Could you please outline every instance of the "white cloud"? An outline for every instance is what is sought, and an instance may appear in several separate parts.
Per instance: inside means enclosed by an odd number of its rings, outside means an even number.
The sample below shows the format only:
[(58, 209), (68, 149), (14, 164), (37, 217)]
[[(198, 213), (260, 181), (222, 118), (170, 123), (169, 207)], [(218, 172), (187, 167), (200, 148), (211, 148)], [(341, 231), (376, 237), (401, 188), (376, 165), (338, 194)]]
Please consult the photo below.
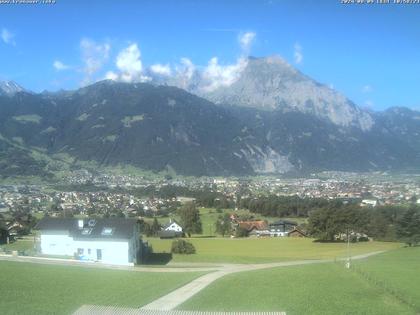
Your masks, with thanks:
[(109, 58), (109, 53), (111, 48), (108, 43), (97, 43), (89, 39), (83, 38), (80, 43), (80, 47), (82, 54), (82, 58), (84, 65), (83, 72), (85, 73), (85, 77), (83, 81), (84, 84), (87, 84), (91, 82), (95, 73), (97, 73), (103, 66)]
[(302, 48), (300, 44), (296, 43), (294, 46), (294, 60), (296, 64), (301, 64), (303, 60), (303, 57)]
[(14, 40), (15, 35), (11, 32), (5, 28), (2, 28), (0, 36), (3, 41), (5, 44), (9, 44), (15, 46), (16, 44), (16, 42)]
[(130, 45), (119, 53), (116, 60), (116, 65), (120, 73), (118, 79), (125, 82), (144, 82), (152, 79), (143, 75), (143, 67), (142, 62), (140, 58), (141, 54), (137, 44), (135, 43)]
[(373, 92), (372, 91), (373, 89), (371, 85), (364, 85), (362, 88), (362, 92), (365, 93)]
[(184, 57), (180, 59), (181, 65), (177, 66), (176, 67), (175, 69), (176, 73), (177, 85), (182, 88), (187, 88), (196, 70), (196, 66), (193, 63), (189, 58)]
[(170, 67), (168, 64), (164, 65), (160, 64), (155, 64), (150, 67), (150, 69), (151, 71), (156, 74), (166, 76), (170, 76), (172, 72)]
[(105, 76), (105, 79), (109, 80), (113, 80), (114, 81), (118, 80), (118, 76), (115, 72), (111, 71), (108, 71)]
[(55, 70), (59, 71), (66, 70), (70, 68), (71, 67), (58, 60), (55, 60), (53, 63), (53, 68), (54, 66)]
[(229, 65), (223, 66), (218, 63), (218, 57), (213, 57), (209, 62), (207, 66), (202, 73), (203, 83), (202, 89), (207, 92), (211, 92), (220, 87), (225, 86), (229, 86), (239, 79), (241, 73), (247, 65), (247, 59), (242, 57), (237, 60), (236, 64)]
[(256, 37), (256, 33), (254, 32), (244, 32), (246, 33), (241, 33), (238, 38), (240, 46), (243, 51), (244, 54), (248, 54), (254, 41)]

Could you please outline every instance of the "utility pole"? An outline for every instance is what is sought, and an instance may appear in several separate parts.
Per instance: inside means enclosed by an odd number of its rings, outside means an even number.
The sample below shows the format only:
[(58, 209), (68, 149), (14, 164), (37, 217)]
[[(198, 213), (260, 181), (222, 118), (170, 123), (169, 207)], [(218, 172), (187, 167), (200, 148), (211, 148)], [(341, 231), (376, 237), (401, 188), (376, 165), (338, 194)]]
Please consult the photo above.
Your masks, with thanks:
[(347, 257), (346, 268), (349, 269), (350, 269), (351, 265), (350, 247), (350, 245), (349, 228), (347, 228)]

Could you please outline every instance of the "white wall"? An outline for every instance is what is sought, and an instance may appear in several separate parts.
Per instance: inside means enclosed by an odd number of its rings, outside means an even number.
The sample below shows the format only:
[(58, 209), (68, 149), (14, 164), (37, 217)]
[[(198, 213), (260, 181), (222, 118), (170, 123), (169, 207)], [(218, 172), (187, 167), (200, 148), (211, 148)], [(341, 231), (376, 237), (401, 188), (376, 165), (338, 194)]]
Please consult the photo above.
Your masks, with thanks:
[(68, 235), (58, 231), (56, 232), (51, 232), (51, 234), (41, 234), (41, 253), (48, 255), (62, 255), (73, 256), (74, 254), (73, 238), (68, 236)]
[[(102, 252), (102, 258), (101, 262), (109, 264), (127, 265), (131, 265), (135, 261), (130, 261), (129, 252), (129, 244), (128, 240), (120, 241), (111, 241), (79, 240), (75, 240), (73, 245), (76, 253), (78, 248), (82, 248), (85, 256), (90, 260), (97, 261), (97, 249), (100, 249)], [(92, 250), (90, 254), (88, 253), (89, 249)]]
[(102, 257), (101, 262), (109, 264), (128, 265), (132, 265), (135, 263), (136, 251), (136, 242), (134, 237), (132, 240), (123, 240), (119, 241), (115, 240), (76, 240), (60, 231), (54, 232), (49, 230), (48, 234), (42, 233), (40, 238), (41, 242), (41, 253), (48, 255), (61, 255), (74, 256), (74, 254), (78, 252), (78, 248), (83, 249), (83, 255), (88, 260), (97, 261), (97, 249), (102, 250)]

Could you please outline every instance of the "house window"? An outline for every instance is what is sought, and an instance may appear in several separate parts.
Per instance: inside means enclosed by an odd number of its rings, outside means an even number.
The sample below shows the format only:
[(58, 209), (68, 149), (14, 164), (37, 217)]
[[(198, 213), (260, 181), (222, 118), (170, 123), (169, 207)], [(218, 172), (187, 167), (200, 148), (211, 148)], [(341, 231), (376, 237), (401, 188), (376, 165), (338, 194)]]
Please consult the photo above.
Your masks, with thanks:
[(108, 235), (113, 235), (114, 229), (115, 228), (108, 227), (104, 227), (102, 230), (101, 235), (107, 236)]
[(88, 249), (88, 253), (90, 256), (91, 252), (91, 249)]
[(82, 248), (78, 248), (77, 250), (77, 254), (80, 256), (84, 254), (84, 249)]
[(83, 228), (81, 232), (82, 235), (90, 235), (93, 229), (91, 228)]

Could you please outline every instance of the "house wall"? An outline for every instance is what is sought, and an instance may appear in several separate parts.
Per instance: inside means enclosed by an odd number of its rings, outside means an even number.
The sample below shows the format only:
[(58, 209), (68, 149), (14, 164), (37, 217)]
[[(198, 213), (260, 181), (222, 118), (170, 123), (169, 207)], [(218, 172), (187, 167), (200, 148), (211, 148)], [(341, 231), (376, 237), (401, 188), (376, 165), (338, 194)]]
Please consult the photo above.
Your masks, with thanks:
[(61, 231), (49, 231), (48, 233), (44, 232), (42, 233), (40, 238), (41, 244), (40, 243), (41, 249), (41, 253), (48, 255), (62, 255), (73, 256), (75, 251), (74, 252), (73, 238), (68, 236), (68, 233)]
[(101, 250), (102, 257), (101, 262), (109, 264), (128, 265), (136, 264), (137, 252), (140, 246), (137, 232), (136, 236), (129, 240), (75, 240), (63, 231), (42, 231), (40, 238), (40, 243), (41, 253), (47, 255), (74, 256), (75, 253), (78, 253), (78, 249), (83, 249), (82, 260), (98, 261), (97, 250)]
[(75, 252), (78, 252), (78, 249), (83, 249), (83, 254), (81, 255), (83, 259), (97, 261), (98, 259), (97, 254), (98, 254), (97, 250), (101, 250), (102, 259), (100, 260), (102, 263), (124, 265), (132, 265), (134, 262), (129, 252), (129, 240), (123, 240), (119, 241), (115, 240), (109, 240), (105, 241), (101, 240), (75, 240), (74, 243)]

